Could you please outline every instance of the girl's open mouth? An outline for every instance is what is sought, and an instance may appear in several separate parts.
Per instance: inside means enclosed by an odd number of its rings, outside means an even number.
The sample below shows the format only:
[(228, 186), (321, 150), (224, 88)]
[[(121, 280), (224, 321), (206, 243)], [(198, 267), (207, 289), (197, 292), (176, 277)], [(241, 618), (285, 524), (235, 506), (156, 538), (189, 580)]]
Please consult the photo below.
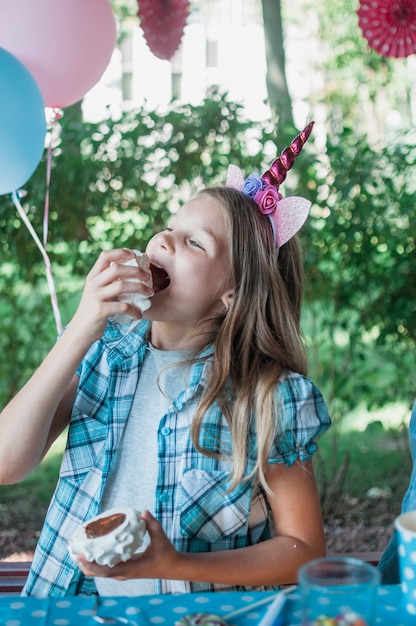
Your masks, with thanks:
[(152, 275), (154, 292), (157, 293), (161, 291), (167, 287), (170, 283), (170, 279), (167, 273), (163, 268), (155, 266), (153, 263), (150, 263), (150, 270)]

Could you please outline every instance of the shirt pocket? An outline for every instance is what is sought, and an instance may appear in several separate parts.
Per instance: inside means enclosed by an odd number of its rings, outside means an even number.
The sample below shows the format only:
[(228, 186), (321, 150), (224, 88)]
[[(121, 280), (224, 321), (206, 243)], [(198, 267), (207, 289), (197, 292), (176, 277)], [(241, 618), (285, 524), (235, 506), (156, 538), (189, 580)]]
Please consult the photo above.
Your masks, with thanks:
[(227, 537), (247, 534), (247, 530), (252, 490), (252, 486), (250, 481), (241, 483), (231, 492), (227, 491), (230, 481), (228, 472), (222, 471), (208, 471), (197, 469), (188, 469), (183, 474), (181, 484), (180, 526), (182, 535), (191, 538), (198, 538), (213, 543)]

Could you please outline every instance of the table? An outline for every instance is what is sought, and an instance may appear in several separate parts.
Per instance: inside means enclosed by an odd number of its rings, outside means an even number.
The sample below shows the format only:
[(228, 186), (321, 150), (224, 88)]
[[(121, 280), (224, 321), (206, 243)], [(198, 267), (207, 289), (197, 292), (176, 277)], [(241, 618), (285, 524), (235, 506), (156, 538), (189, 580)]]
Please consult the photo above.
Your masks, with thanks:
[[(191, 612), (211, 612), (223, 615), (255, 602), (266, 596), (274, 597), (273, 592), (217, 592), (176, 595), (145, 596), (133, 598), (122, 597), (100, 598), (100, 615), (116, 615), (128, 618), (133, 626), (174, 626), (176, 620)], [(0, 626), (93, 626), (97, 624), (91, 617), (95, 598), (87, 597), (50, 598), (46, 599), (22, 598), (14, 596), (2, 596), (0, 600)], [(376, 626), (411, 626), (416, 624), (416, 618), (405, 613), (401, 605), (401, 591), (399, 585), (380, 586), (378, 593)], [(301, 624), (299, 591), (296, 589), (289, 594), (282, 614), (284, 626), (297, 626)], [(257, 626), (267, 610), (267, 604), (230, 621), (233, 626)]]

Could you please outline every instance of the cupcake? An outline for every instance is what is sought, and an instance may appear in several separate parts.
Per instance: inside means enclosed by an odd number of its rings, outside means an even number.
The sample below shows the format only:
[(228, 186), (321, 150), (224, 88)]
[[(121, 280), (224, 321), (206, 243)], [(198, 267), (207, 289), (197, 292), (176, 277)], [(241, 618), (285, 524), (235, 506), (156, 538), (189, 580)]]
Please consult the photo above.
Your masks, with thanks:
[(120, 562), (128, 561), (141, 545), (146, 531), (146, 524), (133, 509), (126, 508), (124, 509), (112, 509), (100, 514), (79, 526), (75, 533), (68, 541), (68, 549), (72, 558), (76, 561), (78, 556), (82, 555), (89, 562), (94, 561), (101, 565), (112, 567)]
[[(141, 268), (147, 270), (151, 273), (151, 278), (147, 281), (143, 283), (147, 286), (153, 288), (155, 294), (164, 289), (169, 285), (170, 281), (169, 277), (164, 269), (153, 264), (146, 253), (142, 253), (136, 250), (132, 250), (136, 256), (128, 261), (121, 263), (124, 265), (136, 265)], [(139, 293), (125, 293), (120, 299), (120, 301), (132, 304), (140, 309), (143, 313), (149, 309), (151, 305), (151, 299)], [(116, 314), (112, 319), (121, 324), (126, 324), (132, 321), (132, 317), (126, 314)]]

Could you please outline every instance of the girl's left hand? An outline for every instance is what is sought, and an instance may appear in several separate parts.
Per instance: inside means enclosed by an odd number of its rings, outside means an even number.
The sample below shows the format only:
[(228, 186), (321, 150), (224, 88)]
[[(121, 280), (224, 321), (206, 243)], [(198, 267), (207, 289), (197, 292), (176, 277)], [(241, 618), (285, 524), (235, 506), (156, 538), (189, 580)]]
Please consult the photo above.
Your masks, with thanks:
[(180, 556), (168, 538), (159, 522), (152, 516), (150, 512), (144, 511), (141, 516), (146, 522), (147, 530), (150, 536), (150, 543), (144, 552), (136, 554), (129, 560), (118, 564), (113, 567), (100, 565), (95, 562), (87, 562), (84, 557), (80, 556), (78, 560), (78, 565), (82, 572), (87, 576), (113, 578), (119, 580), (125, 580), (139, 578), (174, 578), (173, 573), (175, 568), (175, 564)]

